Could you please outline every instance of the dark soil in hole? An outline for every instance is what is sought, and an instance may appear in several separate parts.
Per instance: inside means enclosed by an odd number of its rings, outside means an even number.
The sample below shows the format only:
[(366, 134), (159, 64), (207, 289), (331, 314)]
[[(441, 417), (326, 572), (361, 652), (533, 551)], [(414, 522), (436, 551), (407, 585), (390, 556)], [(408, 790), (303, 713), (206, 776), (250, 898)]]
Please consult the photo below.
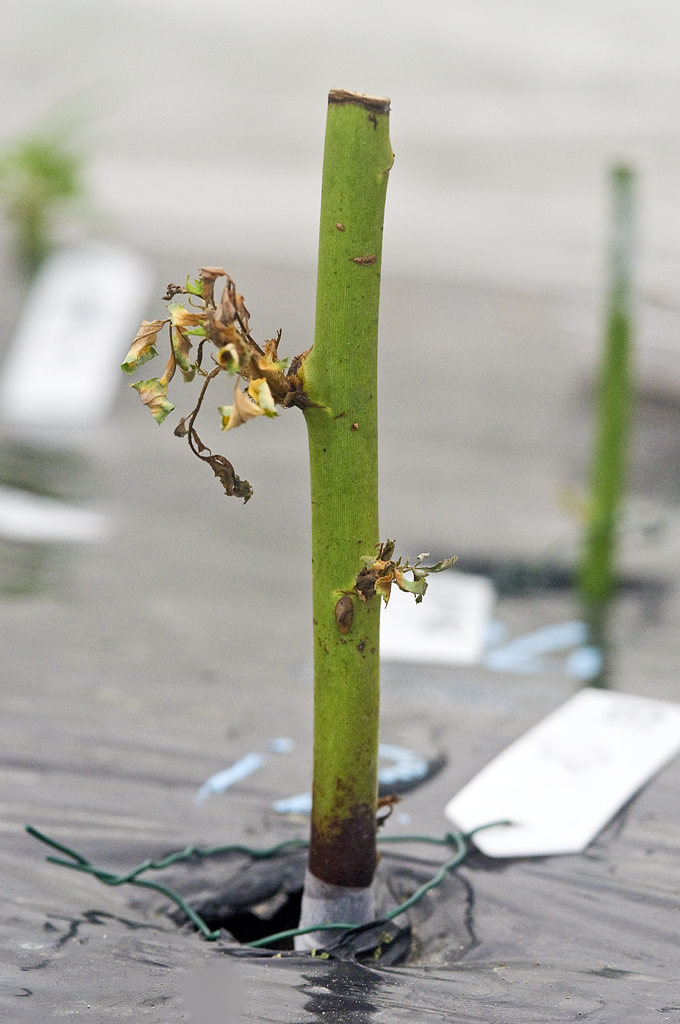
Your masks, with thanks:
[[(212, 930), (223, 929), (231, 934), (236, 941), (243, 943), (255, 941), (274, 933), (298, 927), (307, 853), (297, 851), (293, 853), (282, 853), (271, 858), (242, 861), (229, 872), (228, 865), (210, 867), (205, 865), (209, 872), (204, 881), (205, 887), (200, 898), (188, 898), (192, 906)], [(184, 925), (188, 918), (179, 910), (169, 915), (177, 924)], [(276, 949), (293, 949), (293, 939), (271, 945)]]
[[(264, 938), (268, 935), (298, 927), (301, 909), (302, 889), (289, 894), (278, 910), (269, 918), (262, 917), (250, 910), (244, 910), (223, 918), (211, 920), (206, 916), (206, 922), (212, 929), (225, 928), (239, 943), (246, 943)], [(280, 950), (291, 950), (295, 947), (293, 937), (270, 943), (269, 948)]]

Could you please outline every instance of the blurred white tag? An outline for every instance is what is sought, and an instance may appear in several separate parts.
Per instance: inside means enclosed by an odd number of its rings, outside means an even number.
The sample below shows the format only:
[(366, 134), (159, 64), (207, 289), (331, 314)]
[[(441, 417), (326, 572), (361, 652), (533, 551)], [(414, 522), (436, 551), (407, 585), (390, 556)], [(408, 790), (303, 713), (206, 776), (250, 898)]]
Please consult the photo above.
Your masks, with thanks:
[(427, 592), (422, 603), (416, 606), (413, 595), (404, 593), (393, 587), (388, 607), (382, 610), (380, 647), (382, 660), (427, 663), (471, 665), (481, 662), (484, 651), (485, 632), (494, 605), (494, 591), (490, 580), (486, 577), (449, 570), (442, 574), (429, 577)]
[(80, 542), (91, 543), (103, 540), (111, 531), (111, 523), (108, 517), (100, 513), (76, 507), (48, 498), (13, 489), (0, 486), (0, 536), (19, 541), (52, 542)]
[(583, 689), (509, 747), (479, 773), (446, 805), (445, 814), (463, 833), (493, 821), (510, 820), (513, 826), (498, 826), (475, 834), (474, 842), (482, 852), (491, 857), (526, 857), (582, 852), (624, 803), (680, 751), (680, 705), (596, 689)]
[(13, 340), (0, 382), (0, 413), (6, 422), (19, 425), (85, 425), (100, 421), (107, 415), (122, 377), (119, 367), (139, 326), (151, 284), (148, 267), (141, 257), (126, 249), (93, 242), (82, 248), (67, 249), (57, 253), (47, 261), (33, 287)]

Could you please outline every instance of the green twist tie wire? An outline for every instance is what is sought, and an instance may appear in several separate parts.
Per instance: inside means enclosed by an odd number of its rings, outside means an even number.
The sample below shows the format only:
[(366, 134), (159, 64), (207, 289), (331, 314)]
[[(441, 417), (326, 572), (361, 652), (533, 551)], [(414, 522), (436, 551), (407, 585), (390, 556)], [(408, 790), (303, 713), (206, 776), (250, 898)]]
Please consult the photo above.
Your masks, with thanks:
[[(269, 858), (286, 848), (308, 848), (310, 841), (302, 839), (290, 839), (264, 849), (253, 848), (238, 844), (208, 848), (201, 848), (192, 845), (159, 861), (146, 860), (126, 874), (116, 874), (98, 869), (79, 853), (49, 837), (30, 825), (25, 825), (25, 831), (43, 843), (71, 858), (67, 860), (52, 856), (45, 857), (48, 862), (92, 875), (104, 884), (111, 886), (129, 884), (161, 892), (186, 914), (206, 940), (213, 941), (219, 938), (220, 930), (212, 931), (197, 912), (190, 907), (178, 893), (159, 883), (141, 879), (138, 876), (149, 870), (161, 870), (194, 857), (204, 858), (227, 853), (240, 853), (255, 859)], [(412, 896), (381, 918), (369, 923), (357, 924), (338, 922), (282, 931), (242, 945), (253, 948), (264, 947), (271, 943), (318, 931), (339, 930), (349, 932), (381, 925), (394, 919), (417, 903), (429, 890), (441, 884), (448, 871), (452, 870), (465, 860), (469, 851), (468, 842), (475, 833), (498, 825), (511, 825), (510, 821), (497, 821), (476, 828), (467, 833), (450, 832), (442, 839), (426, 836), (392, 836), (379, 838), (378, 843), (398, 843), (413, 842), (456, 847), (454, 855), (443, 863), (432, 879), (420, 886)]]
[(242, 853), (255, 859), (271, 857), (284, 848), (295, 847), (308, 847), (308, 841), (297, 839), (288, 840), (266, 849), (259, 850), (237, 844), (204, 849), (190, 845), (182, 851), (172, 854), (160, 861), (147, 860), (126, 874), (118, 875), (98, 869), (75, 851), (42, 833), (30, 825), (25, 825), (25, 831), (47, 845), (69, 856), (72, 860), (68, 861), (52, 856), (45, 858), (48, 862), (90, 874), (106, 885), (113, 886), (128, 884), (154, 889), (162, 893), (174, 902), (191, 920), (204, 937), (211, 942), (219, 938), (220, 930), (212, 931), (198, 914), (185, 902), (181, 896), (169, 888), (158, 883), (138, 879), (139, 875), (148, 870), (162, 870), (176, 863), (195, 857), (209, 857), (224, 853)]

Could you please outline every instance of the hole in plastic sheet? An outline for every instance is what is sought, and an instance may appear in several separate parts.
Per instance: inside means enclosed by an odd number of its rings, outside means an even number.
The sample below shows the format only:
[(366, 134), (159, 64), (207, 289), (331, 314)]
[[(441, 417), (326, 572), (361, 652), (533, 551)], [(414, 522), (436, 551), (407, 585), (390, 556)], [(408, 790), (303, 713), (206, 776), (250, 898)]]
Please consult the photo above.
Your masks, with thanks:
[[(221, 919), (206, 920), (212, 929), (223, 928), (232, 934), (235, 940), (243, 944), (264, 938), (268, 935), (298, 927), (302, 897), (302, 889), (285, 895), (276, 910), (271, 917), (262, 916), (268, 901), (264, 901), (249, 910), (243, 910)], [(273, 942), (270, 948), (280, 950), (291, 950), (295, 947), (293, 937)]]
[[(241, 861), (229, 874), (228, 862), (214, 870), (206, 864), (207, 873), (201, 885), (201, 899), (189, 899), (190, 904), (212, 930), (223, 929), (232, 935), (237, 942), (246, 943), (298, 926), (307, 856), (305, 852), (284, 853), (264, 859)], [(175, 910), (168, 916), (179, 925), (187, 925), (187, 918), (181, 910)], [(271, 944), (274, 949), (293, 949), (293, 939)]]
[[(437, 862), (406, 856), (392, 850), (384, 850), (375, 879), (376, 921), (328, 941), (323, 953), (331, 959), (387, 966), (406, 962), (445, 963), (457, 961), (477, 943), (473, 922), (474, 895), (471, 884), (455, 872), (449, 872), (438, 887), (425, 894), (407, 913), (387, 922), (382, 916), (406, 900), (436, 873)], [(285, 955), (306, 956), (295, 951), (293, 938), (268, 943), (266, 948), (249, 948), (245, 944), (298, 926), (307, 853), (279, 854), (265, 860), (250, 860), (240, 866), (225, 882), (224, 871), (203, 879), (201, 899), (189, 899), (190, 904), (212, 930), (225, 929), (224, 938), (244, 945), (226, 947), (231, 955), (265, 957), (282, 951)], [(192, 927), (183, 912), (174, 909), (168, 916), (180, 927)]]

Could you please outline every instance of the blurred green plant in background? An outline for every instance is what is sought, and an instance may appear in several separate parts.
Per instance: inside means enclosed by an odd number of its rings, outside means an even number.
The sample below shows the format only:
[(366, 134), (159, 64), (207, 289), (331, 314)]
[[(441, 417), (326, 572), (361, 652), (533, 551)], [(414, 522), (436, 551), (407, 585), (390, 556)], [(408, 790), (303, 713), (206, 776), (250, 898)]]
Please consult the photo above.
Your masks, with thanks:
[(608, 650), (607, 626), (610, 609), (619, 587), (618, 544), (630, 454), (634, 385), (632, 372), (635, 240), (634, 235), (635, 209), (635, 175), (630, 167), (618, 166), (611, 170), (612, 221), (609, 257), (609, 285), (595, 406), (594, 438), (590, 472), (590, 490), (586, 505), (586, 520), (581, 558), (577, 573), (577, 587), (592, 639), (602, 652), (603, 660), (600, 675), (591, 685), (607, 686)]
[(82, 197), (85, 192), (82, 177), (84, 157), (73, 145), (73, 130), (70, 125), (52, 131), (38, 132), (20, 139), (0, 153), (0, 196), (13, 231), (16, 257), (22, 272), (29, 279), (34, 276), (43, 261), (55, 245), (55, 236), (58, 217), (68, 206)]

